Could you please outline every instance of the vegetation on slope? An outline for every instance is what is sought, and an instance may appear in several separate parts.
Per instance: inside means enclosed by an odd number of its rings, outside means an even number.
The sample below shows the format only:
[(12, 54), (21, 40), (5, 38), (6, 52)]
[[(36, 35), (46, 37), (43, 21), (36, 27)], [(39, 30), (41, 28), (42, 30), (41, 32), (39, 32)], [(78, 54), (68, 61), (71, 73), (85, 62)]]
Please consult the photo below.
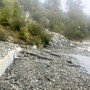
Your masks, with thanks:
[[(67, 9), (65, 13), (61, 8), (61, 5), (60, 0), (46, 0), (44, 1), (46, 2), (42, 3), (38, 0), (0, 0), (0, 40), (7, 40), (8, 35), (10, 35), (15, 40), (12, 42), (19, 43), (23, 43), (30, 44), (34, 45), (35, 44), (39, 46), (40, 45), (46, 46), (49, 43), (50, 39), (50, 35), (44, 32), (46, 31), (43, 30), (47, 29), (51, 31), (58, 32), (64, 35), (68, 38), (72, 40), (80, 40), (86, 38), (90, 36), (90, 17), (83, 12), (83, 6), (81, 1), (73, 0), (67, 0)], [(28, 17), (27, 18), (27, 14), (26, 16), (27, 12), (28, 13)]]

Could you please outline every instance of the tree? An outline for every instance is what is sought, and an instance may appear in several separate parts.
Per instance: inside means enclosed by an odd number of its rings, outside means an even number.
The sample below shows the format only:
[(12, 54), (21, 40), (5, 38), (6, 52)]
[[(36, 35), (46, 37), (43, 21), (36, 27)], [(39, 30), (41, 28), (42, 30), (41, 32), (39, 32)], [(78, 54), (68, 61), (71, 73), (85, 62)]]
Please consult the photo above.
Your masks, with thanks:
[(20, 3), (16, 0), (15, 1), (13, 4), (13, 12), (12, 16), (11, 27), (12, 29), (20, 31), (20, 28), (26, 25), (25, 22), (23, 12), (22, 5), (21, 7)]
[(3, 0), (0, 0), (0, 7), (4, 6), (3, 5)]
[(14, 0), (8, 0), (10, 1), (6, 0), (1, 1), (3, 2), (0, 1), (2, 4), (0, 12), (0, 24), (5, 25), (9, 25), (10, 23), (13, 11), (13, 4)]
[(67, 0), (67, 12), (68, 20), (67, 18), (68, 21), (66, 27), (66, 31), (63, 33), (70, 39), (80, 39), (86, 37), (87, 33), (87, 28), (86, 19), (85, 15), (83, 11), (83, 5), (81, 1), (82, 0)]
[(53, 31), (60, 32), (62, 27), (61, 20), (61, 12), (62, 12), (60, 7), (61, 5), (60, 4), (60, 0), (46, 0), (45, 4), (46, 12), (45, 10), (46, 14), (47, 19), (48, 17), (49, 23), (49, 28)]

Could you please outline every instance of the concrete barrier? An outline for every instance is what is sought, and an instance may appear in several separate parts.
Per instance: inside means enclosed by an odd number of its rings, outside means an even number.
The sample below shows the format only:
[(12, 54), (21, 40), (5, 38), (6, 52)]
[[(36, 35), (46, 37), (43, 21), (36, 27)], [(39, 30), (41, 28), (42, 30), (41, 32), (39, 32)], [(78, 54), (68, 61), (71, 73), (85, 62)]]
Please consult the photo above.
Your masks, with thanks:
[(3, 73), (4, 75), (5, 70), (12, 64), (15, 58), (17, 58), (17, 56), (21, 50), (21, 48), (19, 47), (14, 49), (10, 51), (9, 51), (7, 55), (1, 59), (0, 60), (0, 77), (1, 77)]

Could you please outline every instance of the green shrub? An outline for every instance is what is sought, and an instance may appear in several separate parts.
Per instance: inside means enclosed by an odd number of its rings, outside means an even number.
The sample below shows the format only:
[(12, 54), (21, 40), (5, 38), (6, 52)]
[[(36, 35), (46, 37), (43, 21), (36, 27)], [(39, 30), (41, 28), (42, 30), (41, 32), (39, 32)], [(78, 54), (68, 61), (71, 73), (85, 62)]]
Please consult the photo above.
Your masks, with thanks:
[(42, 26), (41, 26), (36, 22), (32, 23), (28, 25), (28, 30), (31, 35), (32, 35), (33, 39), (33, 41), (32, 42), (37, 45), (42, 44), (44, 45), (42, 46), (46, 46), (49, 42), (50, 40), (50, 35), (46, 33), (44, 33)]
[(28, 29), (29, 33), (33, 36), (37, 36), (41, 34), (42, 32), (42, 27), (40, 26), (41, 25), (36, 22), (32, 22), (34, 23), (30, 23), (28, 26)]
[(1, 25), (8, 25), (6, 26), (10, 25), (8, 21), (9, 20), (3, 19), (1, 19), (0, 22)]
[(13, 18), (13, 19), (11, 23), (11, 29), (18, 31), (20, 31), (20, 28), (26, 26), (26, 24), (23, 18)]
[(44, 17), (40, 18), (40, 19), (39, 23), (45, 28), (49, 28), (49, 19), (48, 21), (47, 17)]
[(49, 34), (43, 32), (41, 36), (41, 38), (43, 46), (47, 46), (45, 45), (49, 44), (51, 37)]
[(38, 46), (41, 45), (42, 41), (40, 37), (38, 36), (34, 36), (30, 39), (30, 43), (28, 44), (34, 45), (34, 44)]
[(0, 40), (2, 41), (6, 41), (6, 37), (5, 32), (1, 27), (0, 30)]
[(19, 32), (19, 38), (25, 41), (25, 42), (29, 42), (29, 34), (26, 27), (21, 27), (20, 31)]

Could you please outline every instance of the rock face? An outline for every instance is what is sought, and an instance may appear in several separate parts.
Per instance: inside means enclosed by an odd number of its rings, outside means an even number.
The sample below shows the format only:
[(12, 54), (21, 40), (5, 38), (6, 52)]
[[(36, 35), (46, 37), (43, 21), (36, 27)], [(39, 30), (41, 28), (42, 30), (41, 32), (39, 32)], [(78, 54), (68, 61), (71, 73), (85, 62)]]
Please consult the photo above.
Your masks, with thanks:
[(18, 45), (15, 45), (11, 43), (4, 42), (0, 42), (0, 48), (1, 46), (0, 51), (0, 76), (4, 73), (8, 66), (10, 66), (11, 62), (12, 64), (15, 57), (16, 58), (18, 54), (21, 49), (21, 47), (20, 49)]
[(68, 46), (71, 46), (69, 47), (74, 46), (75, 46), (75, 43), (69, 40), (62, 35), (58, 33), (52, 32), (50, 32), (50, 33), (52, 37), (50, 42), (50, 46), (53, 47)]
[(76, 60), (76, 59), (67, 55), (68, 54), (63, 54), (62, 52), (58, 53), (54, 52), (54, 50), (41, 49), (41, 50), (36, 49), (32, 49), (28, 47), (24, 47), (22, 51), (19, 55), (17, 59), (14, 62), (6, 71), (4, 75), (0, 78), (0, 90), (90, 90), (90, 76), (85, 70), (76, 63), (73, 62)]

